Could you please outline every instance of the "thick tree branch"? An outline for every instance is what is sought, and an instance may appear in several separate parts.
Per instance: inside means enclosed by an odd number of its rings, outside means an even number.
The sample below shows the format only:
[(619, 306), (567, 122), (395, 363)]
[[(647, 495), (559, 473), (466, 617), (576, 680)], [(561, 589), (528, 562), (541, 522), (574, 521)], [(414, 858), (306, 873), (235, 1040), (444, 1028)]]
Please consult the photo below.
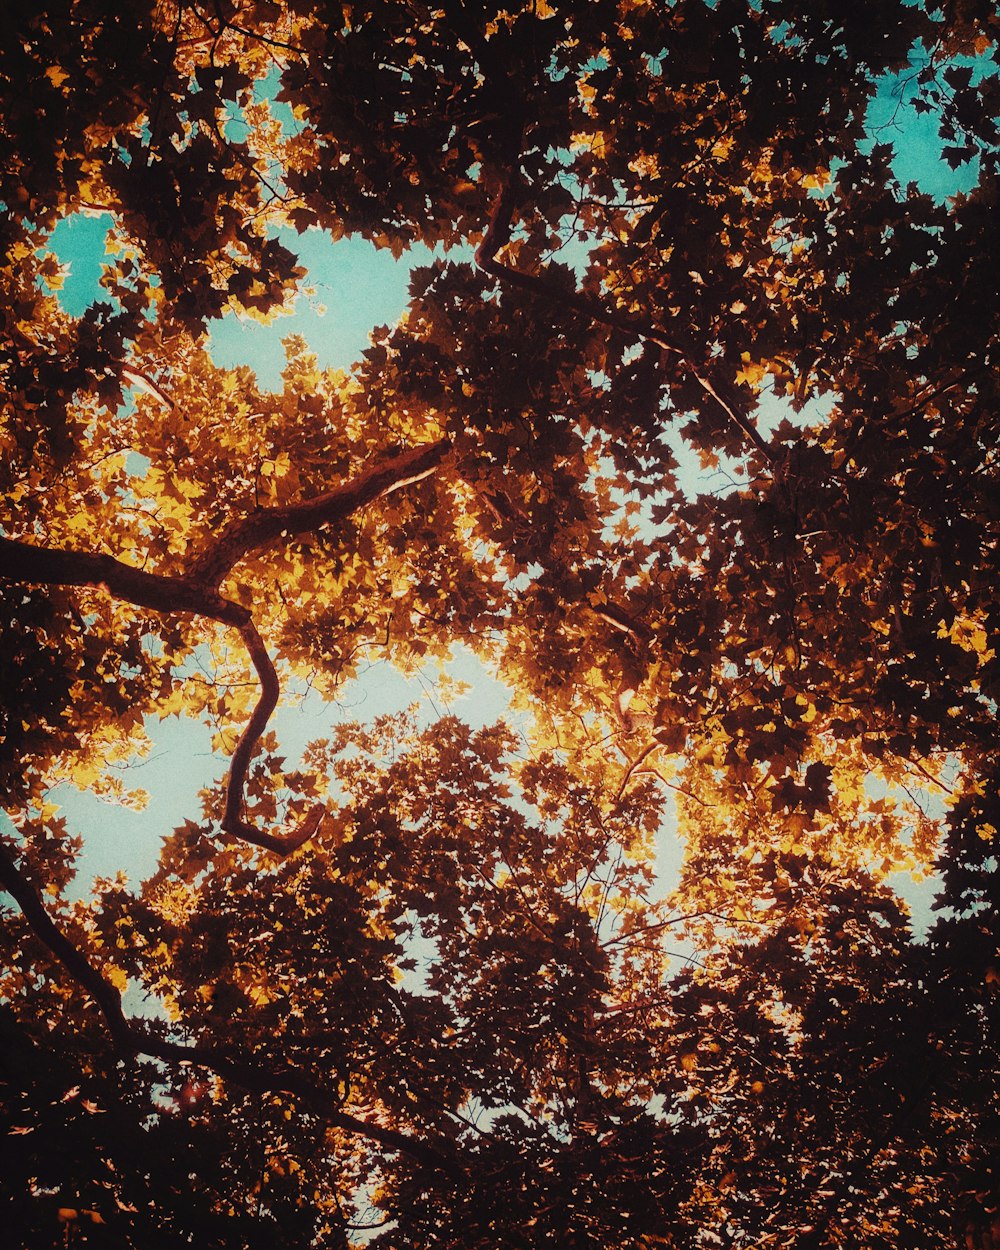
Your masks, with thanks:
[(18, 869), (14, 858), (4, 843), (0, 840), (0, 885), (15, 899), (32, 931), (39, 940), (80, 985), (90, 994), (99, 1008), (116, 1045), (123, 1044), (131, 1029), (122, 1010), (120, 996), (113, 986), (98, 973), (79, 950), (54, 924), (36, 892)]
[(211, 1046), (182, 1044), (163, 1039), (127, 1019), (122, 1009), (121, 996), (69, 938), (55, 925), (37, 894), (19, 870), (8, 848), (0, 841), (0, 885), (16, 900), (34, 936), (96, 1002), (117, 1051), (134, 1055), (142, 1054), (170, 1062), (192, 1064), (217, 1074), (249, 1092), (289, 1094), (301, 1100), (310, 1111), (328, 1123), (410, 1157), (435, 1170), (456, 1170), (457, 1164), (450, 1151), (441, 1150), (401, 1132), (360, 1119), (340, 1109), (338, 1094), (302, 1073), (270, 1069)]
[(107, 555), (44, 548), (0, 536), (0, 577), (28, 584), (101, 587), (116, 598), (166, 614), (189, 612), (238, 628), (261, 684), (260, 698), (237, 744), (230, 766), (222, 831), (279, 855), (290, 854), (316, 833), (325, 812), (325, 806), (316, 803), (296, 830), (283, 836), (258, 831), (242, 817), (248, 768), (265, 728), (281, 694), (277, 674), (249, 610), (222, 597), (218, 585), (241, 558), (282, 538), (291, 538), (343, 520), (363, 506), (433, 474), (450, 450), (449, 441), (444, 439), (384, 457), (349, 480), (315, 498), (255, 512), (233, 520), (182, 575), (154, 574), (133, 567)]
[(203, 1045), (186, 1045), (161, 1039), (130, 1025), (128, 1048), (132, 1053), (142, 1054), (172, 1062), (188, 1063), (218, 1074), (244, 1090), (263, 1094), (284, 1093), (296, 1097), (314, 1114), (325, 1122), (409, 1157), (435, 1170), (457, 1170), (457, 1162), (451, 1155), (407, 1134), (360, 1118), (338, 1108), (339, 1097), (335, 1090), (324, 1086), (303, 1073), (287, 1070), (278, 1071), (232, 1056), (222, 1049)]
[(252, 551), (266, 547), (282, 537), (291, 538), (343, 520), (363, 506), (409, 485), (433, 475), (450, 449), (449, 440), (442, 439), (437, 442), (412, 448), (383, 459), (337, 487), (311, 500), (256, 511), (229, 523), (211, 546), (192, 565), (189, 576), (203, 584), (216, 586), (237, 562)]
[(220, 597), (218, 583), (242, 557), (283, 537), (292, 538), (342, 520), (365, 505), (433, 474), (449, 451), (450, 443), (444, 439), (385, 458), (346, 482), (312, 500), (256, 511), (230, 522), (215, 541), (180, 575), (151, 573), (126, 564), (109, 555), (46, 548), (0, 536), (0, 576), (18, 582), (72, 586), (104, 586), (114, 597), (167, 614), (185, 610), (241, 628), (251, 617), (247, 610)]
[(180, 576), (150, 573), (126, 564), (109, 555), (44, 548), (0, 536), (0, 577), (29, 584), (102, 587), (116, 598), (169, 615), (179, 612), (190, 612), (239, 628), (251, 618), (248, 610), (223, 598), (215, 588), (188, 575)]
[(498, 280), (575, 309), (592, 320), (652, 343), (679, 360), (705, 393), (715, 402), (750, 441), (769, 464), (773, 462), (774, 454), (748, 416), (743, 412), (740, 397), (733, 387), (705, 376), (683, 348), (672, 341), (653, 323), (606, 307), (601, 302), (579, 292), (553, 288), (542, 276), (515, 269), (497, 260), (497, 255), (510, 241), (512, 217), (517, 204), (521, 181), (515, 171), (508, 180), (496, 202), (484, 236), (475, 254), (477, 265)]
[(326, 810), (323, 804), (315, 804), (297, 828), (283, 837), (259, 831), (244, 819), (242, 813), (248, 769), (260, 739), (275, 708), (280, 694), (278, 677), (262, 639), (251, 620), (241, 627), (240, 632), (260, 681), (261, 693), (257, 704), (242, 733), (232, 757), (228, 779), (225, 810), (221, 826), (225, 832), (280, 855), (289, 855), (316, 834)]

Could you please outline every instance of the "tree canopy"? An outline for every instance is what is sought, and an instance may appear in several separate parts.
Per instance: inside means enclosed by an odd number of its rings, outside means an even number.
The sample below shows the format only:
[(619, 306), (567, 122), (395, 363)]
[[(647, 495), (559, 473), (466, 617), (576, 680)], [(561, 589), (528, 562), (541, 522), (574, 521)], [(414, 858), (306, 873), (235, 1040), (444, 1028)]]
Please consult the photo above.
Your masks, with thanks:
[[(55, 0), (5, 9), (0, 62), (1, 450), (0, 774), (7, 821), (0, 832), (0, 1185), (11, 1246), (437, 1249), (966, 1247), (1000, 1245), (997, 862), (1000, 815), (1000, 490), (997, 339), (1000, 22), (989, 0), (930, 6), (898, 0), (597, 0), (491, 4), (290, 0)], [(432, 259), (411, 269), (409, 306), (348, 372), (320, 368), (308, 342), (291, 335), (279, 389), (213, 362), (208, 335), (224, 313), (271, 321), (288, 309), (305, 276), (289, 239), (313, 229)], [(50, 796), (59, 783), (138, 805), (131, 771), (171, 715), (210, 723), (227, 772), (165, 842), (155, 874), (88, 883), (73, 880), (80, 839)], [(304, 681), (332, 706), (373, 655), (410, 674), (442, 672), (456, 652), (471, 653), (510, 690), (511, 715), (493, 726), (407, 713), (342, 724), (288, 759), (274, 715), (284, 692)], [(77, 316), (62, 306), (53, 230), (79, 213), (108, 222), (100, 297)], [(920, 123), (966, 188), (944, 198), (897, 178), (899, 148)], [(909, 875), (933, 880), (938, 918), (915, 935), (899, 885)], [(663, 889), (656, 845), (674, 827), (684, 850), (678, 885)], [(897, 112), (876, 129), (872, 101), (892, 87)]]

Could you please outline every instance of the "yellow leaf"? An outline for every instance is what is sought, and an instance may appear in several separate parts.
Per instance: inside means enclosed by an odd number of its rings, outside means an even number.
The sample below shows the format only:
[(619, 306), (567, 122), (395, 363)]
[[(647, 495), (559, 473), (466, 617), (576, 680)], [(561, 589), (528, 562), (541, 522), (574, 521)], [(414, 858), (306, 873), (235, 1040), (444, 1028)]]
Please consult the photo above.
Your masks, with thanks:
[(113, 965), (109, 965), (106, 971), (106, 978), (119, 992), (123, 992), (127, 989), (128, 981), (128, 977), (124, 970)]
[(69, 74), (59, 66), (52, 66), (45, 71), (45, 75), (55, 88), (59, 88), (69, 78)]
[(745, 384), (755, 389), (757, 388), (767, 372), (767, 367), (763, 364), (753, 361), (748, 352), (741, 353), (742, 369), (737, 373), (736, 378), (737, 383)]
[(802, 184), (805, 188), (810, 189), (822, 190), (828, 186), (831, 180), (831, 175), (829, 170), (821, 168), (803, 178)]

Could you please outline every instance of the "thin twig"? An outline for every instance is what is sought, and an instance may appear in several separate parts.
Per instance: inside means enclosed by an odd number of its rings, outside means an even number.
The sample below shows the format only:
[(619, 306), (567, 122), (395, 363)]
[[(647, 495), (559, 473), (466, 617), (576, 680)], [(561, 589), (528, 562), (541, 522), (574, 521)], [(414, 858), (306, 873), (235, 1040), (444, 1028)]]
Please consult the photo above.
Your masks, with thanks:
[(521, 181), (516, 169), (508, 179), (494, 206), (483, 238), (474, 256), (480, 268), (499, 280), (575, 309), (595, 321), (652, 343), (679, 360), (705, 393), (712, 398), (769, 463), (774, 463), (775, 454), (746, 415), (740, 411), (741, 406), (735, 389), (717, 380), (706, 377), (691, 359), (687, 351), (668, 338), (662, 330), (651, 322), (609, 309), (597, 301), (577, 291), (555, 290), (542, 276), (515, 269), (497, 260), (497, 255), (510, 241), (513, 215), (521, 188)]

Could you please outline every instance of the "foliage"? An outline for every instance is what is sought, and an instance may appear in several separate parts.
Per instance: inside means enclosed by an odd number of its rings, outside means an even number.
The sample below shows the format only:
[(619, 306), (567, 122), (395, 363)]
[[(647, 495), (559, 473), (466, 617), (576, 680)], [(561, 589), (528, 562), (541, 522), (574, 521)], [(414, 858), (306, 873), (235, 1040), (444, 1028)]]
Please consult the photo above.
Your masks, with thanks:
[[(13, 9), (0, 47), (3, 322), (0, 771), (10, 825), (0, 844), (3, 1182), (11, 1246), (420, 1247), (991, 1247), (999, 1242), (997, 1059), (1000, 613), (997, 351), (998, 18), (987, 0), (950, 4), (607, 0), (491, 5), (224, 0), (202, 5), (56, 0)], [(280, 390), (212, 363), (206, 332), (225, 311), (266, 321), (291, 308), (302, 274), (281, 227), (435, 252), (411, 277), (409, 306), (349, 374), (320, 369), (304, 340), (290, 336)], [(61, 781), (131, 804), (128, 769), (171, 715), (210, 721), (229, 772), (165, 844), (157, 873), (135, 888), (120, 875), (81, 898), (72, 881), (79, 844), (48, 794)], [(410, 673), (441, 670), (462, 647), (510, 688), (513, 728), (403, 715), (339, 727), (289, 763), (271, 720), (284, 688), (302, 678), (333, 705), (372, 654)], [(80, 212), (109, 222), (101, 298), (76, 317), (63, 310), (52, 230)], [(892, 172), (910, 118), (933, 119), (943, 158), (971, 188), (940, 202)], [(936, 874), (939, 920), (917, 941), (894, 888), (900, 873)], [(656, 854), (673, 820), (685, 851), (677, 889), (663, 890)], [(868, 106), (889, 81), (901, 91), (895, 131), (868, 133)]]

